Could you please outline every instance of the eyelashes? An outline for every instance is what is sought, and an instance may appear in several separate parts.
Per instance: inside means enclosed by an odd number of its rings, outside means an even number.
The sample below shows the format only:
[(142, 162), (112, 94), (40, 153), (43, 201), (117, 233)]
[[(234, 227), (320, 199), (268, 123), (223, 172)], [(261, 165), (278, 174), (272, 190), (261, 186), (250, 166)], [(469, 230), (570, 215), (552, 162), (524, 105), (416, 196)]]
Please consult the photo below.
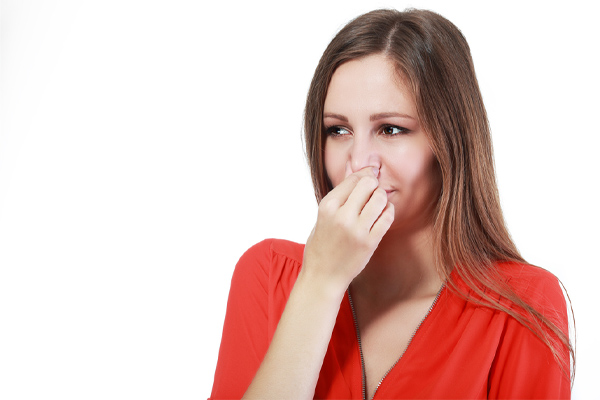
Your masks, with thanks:
[(325, 131), (328, 137), (329, 136), (344, 136), (350, 134), (350, 133), (347, 129), (340, 126), (329, 126), (331, 127), (326, 127)]
[(405, 134), (409, 132), (409, 130), (405, 128), (397, 126), (391, 125), (384, 125), (381, 130), (385, 136), (395, 136)]
[[(389, 137), (399, 136), (410, 132), (410, 130), (401, 126), (385, 124), (380, 127), (378, 131), (378, 134)], [(350, 130), (342, 126), (338, 125), (333, 125), (335, 126), (325, 127), (325, 131), (327, 136), (338, 137), (346, 136), (352, 134)]]

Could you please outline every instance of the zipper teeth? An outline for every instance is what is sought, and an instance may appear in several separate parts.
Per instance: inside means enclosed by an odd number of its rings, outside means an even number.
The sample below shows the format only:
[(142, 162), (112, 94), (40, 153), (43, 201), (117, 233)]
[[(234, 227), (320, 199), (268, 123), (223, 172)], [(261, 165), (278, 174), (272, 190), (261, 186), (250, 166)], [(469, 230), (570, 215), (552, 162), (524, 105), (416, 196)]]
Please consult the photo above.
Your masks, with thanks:
[[(417, 332), (436, 304), (445, 285), (443, 283), (427, 312), (417, 326), (399, 357), (383, 376), (377, 385), (370, 400), (372, 400), (383, 381), (400, 360), (408, 348)], [(362, 379), (362, 396), (363, 400), (367, 400), (366, 391), (366, 374), (361, 338), (360, 334), (355, 310), (352, 299), (350, 294), (350, 290), (348, 290), (348, 297), (351, 309), (355, 327), (359, 349), (361, 365)]]
[(348, 288), (348, 297), (351, 309), (357, 337), (359, 348), (361, 367), (361, 372), (362, 378), (361, 376), (362, 386), (362, 396), (363, 400), (366, 400), (366, 373), (363, 354), (360, 334), (358, 324), (354, 307), (352, 299), (350, 294), (350, 290)]

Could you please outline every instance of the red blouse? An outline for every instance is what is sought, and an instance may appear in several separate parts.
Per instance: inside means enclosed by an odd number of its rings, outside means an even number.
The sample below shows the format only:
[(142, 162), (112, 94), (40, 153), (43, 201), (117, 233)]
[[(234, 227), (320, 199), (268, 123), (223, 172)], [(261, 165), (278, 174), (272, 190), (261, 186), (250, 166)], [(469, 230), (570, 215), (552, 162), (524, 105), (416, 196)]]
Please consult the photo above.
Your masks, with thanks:
[[(548, 347), (529, 330), (505, 313), (473, 304), (444, 287), (430, 313), (423, 322), (400, 360), (384, 379), (375, 394), (374, 399), (407, 399), (424, 398), (447, 399), (570, 399), (570, 381), (560, 368)], [(254, 376), (267, 350), (302, 264), (304, 245), (282, 240), (269, 239), (255, 245), (242, 256), (233, 275), (211, 399), (238, 399), (243, 396)], [(342, 302), (316, 387), (315, 398), (340, 399), (362, 399), (362, 379), (359, 349), (351, 308), (347, 296)], [(509, 282), (518, 294), (546, 316), (555, 318), (563, 331), (567, 330), (567, 314), (565, 301), (557, 279), (550, 273), (540, 268), (528, 265), (505, 263), (499, 267), (510, 278)]]

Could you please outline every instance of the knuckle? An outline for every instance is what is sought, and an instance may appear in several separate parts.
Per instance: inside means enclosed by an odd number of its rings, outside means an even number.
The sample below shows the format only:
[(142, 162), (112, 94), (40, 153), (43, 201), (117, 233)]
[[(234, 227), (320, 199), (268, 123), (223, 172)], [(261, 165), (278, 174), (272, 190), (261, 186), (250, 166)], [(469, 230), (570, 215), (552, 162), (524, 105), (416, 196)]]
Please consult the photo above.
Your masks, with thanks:
[(327, 217), (333, 213), (333, 208), (331, 204), (332, 203), (327, 203), (323, 204), (323, 202), (319, 205), (317, 214), (319, 218)]
[(321, 204), (325, 203), (326, 204), (335, 201), (336, 197), (336, 188), (335, 188), (332, 190), (324, 196), (319, 204)]
[(357, 241), (356, 245), (355, 246), (358, 250), (363, 252), (372, 250), (374, 246), (372, 242), (371, 238), (366, 235), (361, 235), (361, 240)]
[(337, 199), (334, 198), (336, 197), (330, 196), (332, 197), (327, 197), (323, 198), (318, 207), (319, 211), (329, 211), (337, 209)]
[(348, 230), (351, 228), (351, 224), (349, 218), (348, 218), (342, 213), (338, 213), (335, 217), (333, 223), (336, 228), (343, 230)]
[(354, 249), (362, 249), (364, 245), (364, 238), (362, 234), (359, 230), (355, 230), (350, 233), (350, 240)]

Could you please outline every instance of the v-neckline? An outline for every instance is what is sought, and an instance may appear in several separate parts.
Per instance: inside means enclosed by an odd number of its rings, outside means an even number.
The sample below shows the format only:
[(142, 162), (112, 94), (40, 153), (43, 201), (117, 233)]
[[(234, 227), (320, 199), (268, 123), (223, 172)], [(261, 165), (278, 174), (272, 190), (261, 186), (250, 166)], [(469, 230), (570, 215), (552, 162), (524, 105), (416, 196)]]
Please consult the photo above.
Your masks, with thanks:
[[(379, 388), (391, 371), (395, 368), (406, 353), (414, 339), (417, 335), (422, 325), (426, 321), (436, 305), (447, 284), (443, 283), (426, 313), (413, 332), (406, 346), (400, 355), (383, 376), (378, 383), (370, 399), (369, 400), (373, 400)], [(367, 400), (366, 384), (366, 372), (360, 333), (354, 305), (352, 299), (349, 288), (347, 291), (347, 297), (355, 330), (356, 339), (358, 346), (360, 361), (362, 388), (361, 386), (363, 400)]]

